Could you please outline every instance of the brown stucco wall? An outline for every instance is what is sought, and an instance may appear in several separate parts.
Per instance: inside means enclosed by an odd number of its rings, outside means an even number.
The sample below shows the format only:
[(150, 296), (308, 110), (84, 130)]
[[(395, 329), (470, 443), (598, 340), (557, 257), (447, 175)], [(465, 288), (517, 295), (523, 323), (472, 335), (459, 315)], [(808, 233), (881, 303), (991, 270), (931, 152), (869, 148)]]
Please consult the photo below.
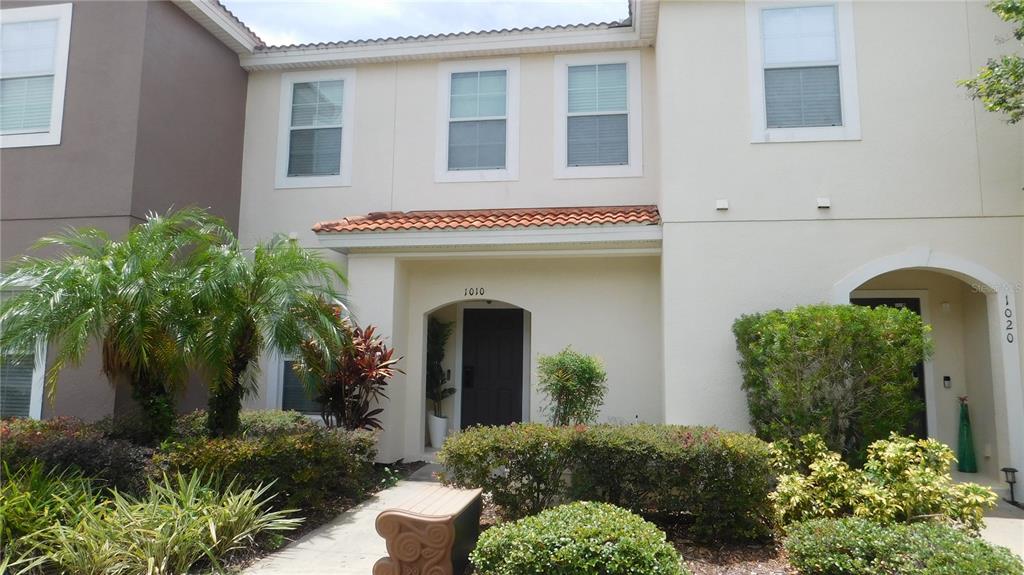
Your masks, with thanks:
[(223, 45), (177, 7), (165, 2), (150, 3), (147, 15), (131, 214), (142, 219), (148, 211), (193, 205), (207, 208), (224, 219), (237, 232), (247, 73), (239, 67), (237, 54)]
[[(61, 145), (3, 149), (0, 153), (0, 215), (5, 227), (11, 221), (120, 216), (129, 216), (131, 200), (146, 12), (146, 4), (130, 2), (75, 2), (73, 13)], [(7, 232), (2, 252), (5, 261), (35, 238), (21, 238)], [(21, 6), (25, 2), (4, 2), (3, 9)]]
[[(7, 262), (25, 252), (38, 238), (71, 226), (99, 227), (118, 238), (150, 212), (191, 205), (209, 208), (237, 231), (247, 73), (238, 66), (238, 57), (170, 2), (74, 1), (61, 145), (0, 150), (0, 260)], [(53, 402), (44, 402), (43, 416), (74, 415), (91, 421), (111, 414), (129, 399), (109, 384), (101, 372), (99, 351), (92, 351), (79, 367), (65, 370), (58, 381)], [(181, 409), (190, 410), (205, 404), (206, 391), (202, 379), (193, 377), (181, 397)], [(31, 2), (4, 0), (2, 9), (61, 2), (55, 1)]]

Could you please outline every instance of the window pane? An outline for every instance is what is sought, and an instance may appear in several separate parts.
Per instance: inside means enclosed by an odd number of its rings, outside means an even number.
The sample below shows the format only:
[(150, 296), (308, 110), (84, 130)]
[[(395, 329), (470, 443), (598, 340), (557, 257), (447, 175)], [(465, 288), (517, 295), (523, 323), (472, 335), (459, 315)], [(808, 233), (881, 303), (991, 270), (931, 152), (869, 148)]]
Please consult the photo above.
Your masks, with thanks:
[(10, 78), (0, 80), (0, 132), (9, 133), (47, 132), (50, 127), (54, 77), (52, 75), (26, 78)]
[(34, 358), (28, 357), (16, 361), (5, 360), (0, 363), (0, 418), (15, 417), (29, 417), (31, 392), (34, 367)]
[(450, 113), (451, 118), (497, 117), (506, 116), (506, 109), (507, 75), (505, 70), (494, 71), (453, 73), (451, 78)]
[(288, 176), (315, 176), (338, 175), (340, 171), (342, 128), (322, 128), (320, 129), (300, 129), (292, 130), (290, 134)]
[(764, 58), (766, 65), (774, 65), (807, 62), (832, 62), (838, 60), (835, 26), (834, 6), (814, 6), (808, 7), (769, 9), (763, 11)]
[(767, 128), (838, 126), (842, 125), (841, 101), (838, 66), (765, 69), (765, 91)]
[(568, 117), (567, 162), (569, 166), (615, 165), (628, 165), (628, 114), (617, 114), (615, 115), (587, 116)]
[(570, 66), (568, 70), (568, 113), (619, 112), (627, 112), (628, 71), (625, 63), (579, 66)]
[(487, 120), (485, 121), (469, 121), (449, 122), (448, 170), (502, 169), (506, 166), (506, 120)]
[(5, 78), (25, 76), (50, 75), (54, 74), (54, 65), (58, 23), (56, 19), (39, 21), (9, 23), (0, 26), (0, 75)]
[(313, 399), (309, 397), (305, 386), (294, 369), (294, 361), (284, 361), (283, 378), (282, 409), (287, 410), (295, 410), (303, 413), (316, 414), (321, 413), (320, 405)]
[(293, 85), (293, 92), (291, 118), (291, 126), (298, 127), (339, 126), (342, 122), (343, 92), (343, 80), (325, 81), (297, 83)]

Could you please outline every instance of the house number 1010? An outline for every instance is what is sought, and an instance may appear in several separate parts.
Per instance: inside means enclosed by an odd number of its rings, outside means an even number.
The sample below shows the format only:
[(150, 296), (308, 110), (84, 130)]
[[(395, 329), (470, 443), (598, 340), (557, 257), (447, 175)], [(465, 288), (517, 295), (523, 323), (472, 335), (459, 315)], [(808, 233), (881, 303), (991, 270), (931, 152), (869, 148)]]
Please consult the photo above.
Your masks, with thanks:
[(1006, 339), (1008, 343), (1014, 343), (1014, 322), (1013, 311), (1010, 306), (1009, 296), (1005, 295), (1005, 305), (1003, 313), (1005, 319)]
[(474, 288), (466, 288), (464, 296), (481, 296), (485, 294), (485, 289), (482, 287), (478, 287)]

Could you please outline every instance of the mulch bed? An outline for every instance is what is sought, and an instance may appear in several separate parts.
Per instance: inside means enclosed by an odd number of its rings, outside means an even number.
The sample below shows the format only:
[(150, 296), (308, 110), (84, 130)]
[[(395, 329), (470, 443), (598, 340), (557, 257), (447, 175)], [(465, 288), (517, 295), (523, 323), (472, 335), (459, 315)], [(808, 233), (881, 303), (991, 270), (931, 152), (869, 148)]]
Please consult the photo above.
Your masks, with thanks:
[(684, 540), (676, 540), (672, 542), (680, 552), (686, 565), (694, 575), (794, 575), (798, 572), (790, 566), (784, 552), (777, 544), (757, 545), (734, 544), (712, 547), (700, 545)]

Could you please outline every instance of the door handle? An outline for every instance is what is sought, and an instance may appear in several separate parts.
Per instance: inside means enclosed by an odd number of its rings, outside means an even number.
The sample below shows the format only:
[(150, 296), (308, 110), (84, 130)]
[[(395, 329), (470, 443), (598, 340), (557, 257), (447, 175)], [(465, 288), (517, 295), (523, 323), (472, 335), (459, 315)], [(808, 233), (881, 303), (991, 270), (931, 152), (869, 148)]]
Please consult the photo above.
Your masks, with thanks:
[(474, 370), (472, 366), (463, 366), (462, 385), (463, 389), (472, 389), (474, 386)]

